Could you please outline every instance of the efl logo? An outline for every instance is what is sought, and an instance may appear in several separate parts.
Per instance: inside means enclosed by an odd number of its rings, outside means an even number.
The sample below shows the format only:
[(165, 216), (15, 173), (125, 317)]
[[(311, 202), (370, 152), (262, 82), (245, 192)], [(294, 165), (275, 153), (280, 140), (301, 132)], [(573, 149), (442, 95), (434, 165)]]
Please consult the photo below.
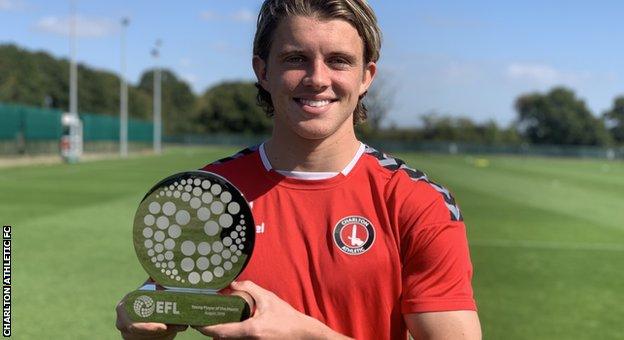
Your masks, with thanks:
[(154, 303), (154, 302), (150, 297), (143, 295), (138, 297), (137, 297), (133, 305), (135, 313), (140, 316), (145, 318), (151, 316), (153, 313), (155, 308)]
[(371, 222), (366, 218), (359, 216), (349, 216), (340, 220), (335, 226), (333, 232), (334, 241), (336, 245), (340, 250), (349, 255), (359, 255), (369, 250), (373, 244), (375, 237), (375, 231)]
[(179, 314), (181, 313), (177, 310), (177, 306), (176, 302), (164, 301), (157, 301), (154, 303), (153, 299), (148, 296), (143, 295), (136, 298), (133, 306), (136, 314), (144, 318), (151, 316), (155, 312), (158, 314)]

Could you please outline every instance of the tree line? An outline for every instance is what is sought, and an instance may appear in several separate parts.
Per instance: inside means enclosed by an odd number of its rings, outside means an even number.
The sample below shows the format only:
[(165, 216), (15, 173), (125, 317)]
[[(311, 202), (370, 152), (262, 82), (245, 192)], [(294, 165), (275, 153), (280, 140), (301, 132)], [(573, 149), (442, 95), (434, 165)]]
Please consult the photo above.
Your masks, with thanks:
[[(452, 141), (482, 144), (517, 144), (521, 143), (571, 145), (590, 145), (603, 146), (624, 144), (624, 94), (615, 98), (612, 107), (598, 116), (593, 114), (586, 104), (570, 88), (556, 87), (545, 93), (531, 93), (522, 95), (515, 100), (516, 120), (507, 127), (500, 126), (492, 120), (481, 123), (475, 122), (468, 117), (457, 117), (431, 112), (420, 115), (420, 127), (408, 128), (382, 124), (392, 109), (392, 97), (394, 92), (388, 79), (381, 78), (376, 81), (364, 101), (369, 110), (369, 119), (366, 124), (358, 126), (359, 133), (365, 136), (410, 141)], [(213, 132), (224, 132), (254, 134), (268, 134), (271, 128), (271, 121), (256, 103), (256, 87), (252, 81), (222, 82), (196, 95), (188, 84), (171, 70), (163, 69), (162, 74), (162, 109), (165, 134), (199, 134)], [(47, 52), (32, 52), (10, 44), (0, 46), (0, 101), (67, 110), (69, 103), (69, 60), (51, 57)], [(79, 111), (84, 112), (117, 115), (119, 111), (119, 77), (115, 73), (94, 69), (79, 63), (78, 68), (78, 97)], [(154, 69), (144, 71), (137, 85), (129, 84), (129, 113), (134, 118), (152, 119), (152, 94)]]
[[(271, 126), (271, 121), (255, 103), (256, 89), (253, 82), (224, 82), (208, 89), (199, 96), (192, 92), (190, 85), (169, 69), (161, 69), (162, 92), (162, 102), (161, 107), (165, 134), (202, 133), (220, 131), (240, 133), (269, 133)], [(69, 60), (56, 58), (45, 52), (32, 52), (11, 44), (0, 45), (0, 102), (12, 103), (65, 110), (69, 108)], [(115, 116), (119, 114), (120, 82), (119, 76), (115, 73), (92, 68), (78, 63), (78, 112), (106, 114)], [(148, 120), (152, 119), (154, 69), (148, 69), (141, 74), (138, 84), (128, 84), (128, 110), (131, 117)]]

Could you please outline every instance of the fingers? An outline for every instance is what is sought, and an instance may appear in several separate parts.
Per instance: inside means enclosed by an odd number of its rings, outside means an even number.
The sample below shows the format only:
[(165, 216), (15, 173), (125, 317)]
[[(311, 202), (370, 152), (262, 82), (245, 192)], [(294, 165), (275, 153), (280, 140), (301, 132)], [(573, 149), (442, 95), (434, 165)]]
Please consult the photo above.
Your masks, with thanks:
[(142, 323), (132, 322), (127, 315), (127, 314), (123, 305), (125, 298), (117, 305), (116, 312), (117, 314), (116, 327), (121, 333), (121, 334), (124, 339), (173, 339), (177, 332), (186, 330), (189, 327), (185, 325), (169, 325), (161, 323)]
[(254, 315), (255, 309), (255, 301), (251, 295), (245, 291), (241, 290), (233, 290), (228, 294), (238, 296), (244, 299), (245, 301), (249, 306), (250, 316)]
[(160, 323), (134, 323), (127, 326), (125, 329), (121, 330), (121, 334), (124, 339), (173, 339), (178, 332), (185, 330), (188, 326), (176, 325), (168, 325)]
[(125, 339), (173, 339), (177, 333), (186, 330), (189, 326), (177, 325), (170, 325), (159, 323), (132, 323), (122, 330), (121, 331), (122, 337)]
[(243, 291), (248, 293), (258, 304), (264, 295), (270, 294), (273, 295), (273, 293), (259, 286), (251, 281), (233, 281), (230, 286), (230, 287), (236, 291)]
[(253, 334), (253, 325), (251, 319), (241, 322), (228, 323), (209, 326), (199, 326), (193, 327), (203, 334), (210, 337), (217, 338), (244, 338), (249, 337)]

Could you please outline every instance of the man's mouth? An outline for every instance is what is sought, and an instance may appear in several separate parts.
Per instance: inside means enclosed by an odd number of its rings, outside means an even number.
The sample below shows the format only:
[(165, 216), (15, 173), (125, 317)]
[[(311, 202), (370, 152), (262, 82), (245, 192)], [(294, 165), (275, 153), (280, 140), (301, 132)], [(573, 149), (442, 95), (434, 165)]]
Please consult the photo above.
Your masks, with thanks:
[(315, 100), (299, 98), (295, 98), (295, 102), (296, 101), (301, 104), (304, 105), (317, 108), (326, 106), (335, 101), (336, 100), (323, 99), (325, 100)]

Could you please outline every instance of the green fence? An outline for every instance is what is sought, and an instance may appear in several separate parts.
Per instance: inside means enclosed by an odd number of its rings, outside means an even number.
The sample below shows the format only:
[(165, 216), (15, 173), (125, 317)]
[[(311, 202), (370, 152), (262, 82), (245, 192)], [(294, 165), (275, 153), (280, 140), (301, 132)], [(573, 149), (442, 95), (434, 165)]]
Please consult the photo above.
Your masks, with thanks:
[(8, 105), (0, 104), (0, 140), (9, 140), (21, 138), (29, 140), (59, 140), (62, 131), (61, 124), (61, 112), (57, 110), (43, 109), (14, 105)]
[[(0, 154), (47, 153), (58, 152), (58, 144), (62, 131), (60, 110), (37, 108), (20, 105), (0, 104)], [(389, 152), (412, 151), (458, 154), (505, 154), (568, 157), (580, 157), (614, 159), (624, 159), (624, 147), (615, 147), (609, 148), (599, 147), (521, 144), (517, 145), (482, 145), (456, 142), (404, 141), (384, 139), (370, 139), (364, 141), (372, 146)], [(119, 138), (119, 117), (81, 112), (80, 116), (83, 122), (84, 146), (85, 151), (117, 151)], [(164, 137), (166, 143), (189, 144), (252, 145), (265, 140), (269, 136), (240, 135), (219, 133), (208, 133), (210, 134), (168, 136)], [(151, 146), (153, 135), (153, 124), (148, 121), (129, 119), (128, 137), (131, 151)]]
[[(36, 108), (22, 105), (6, 104), (0, 103), (0, 154), (40, 153), (53, 152), (59, 150), (57, 145), (62, 133), (61, 119), (62, 111), (53, 109)], [(112, 150), (114, 143), (119, 141), (119, 117), (88, 113), (79, 113), (80, 117), (83, 123), (83, 131), (85, 150), (103, 149), (99, 145), (105, 145)], [(128, 141), (137, 145), (152, 143), (153, 133), (153, 126), (152, 122), (129, 118), (128, 126)]]

